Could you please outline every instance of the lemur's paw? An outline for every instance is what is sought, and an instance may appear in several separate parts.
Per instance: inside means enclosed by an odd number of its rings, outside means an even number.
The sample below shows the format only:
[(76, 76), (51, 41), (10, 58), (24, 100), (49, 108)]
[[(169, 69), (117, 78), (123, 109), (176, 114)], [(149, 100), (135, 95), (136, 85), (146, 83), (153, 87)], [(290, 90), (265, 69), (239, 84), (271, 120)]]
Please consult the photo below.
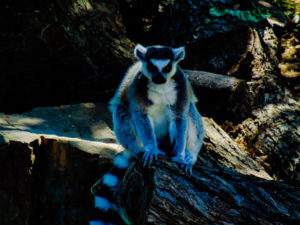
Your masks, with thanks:
[(185, 163), (185, 161), (183, 157), (181, 156), (176, 156), (171, 158), (172, 160), (172, 161), (176, 162), (180, 165), (186, 164)]
[(157, 157), (160, 153), (160, 155), (164, 155), (166, 154), (162, 151), (158, 149), (153, 149), (149, 150), (145, 150), (143, 157), (143, 166), (146, 166), (151, 164), (153, 160), (153, 159), (157, 160)]
[(191, 163), (189, 164), (182, 164), (181, 167), (187, 174), (192, 174), (192, 169), (193, 165)]
[(186, 156), (185, 158), (184, 158), (180, 156), (176, 156), (172, 158), (172, 160), (178, 163), (180, 167), (181, 168), (188, 174), (192, 174), (192, 170), (193, 164), (191, 158)]

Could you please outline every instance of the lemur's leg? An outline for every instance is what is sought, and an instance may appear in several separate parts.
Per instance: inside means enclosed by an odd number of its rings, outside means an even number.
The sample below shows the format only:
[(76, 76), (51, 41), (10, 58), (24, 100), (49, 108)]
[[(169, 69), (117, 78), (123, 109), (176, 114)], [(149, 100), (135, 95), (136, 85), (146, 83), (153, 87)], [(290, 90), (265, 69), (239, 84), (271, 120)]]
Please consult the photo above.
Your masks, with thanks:
[(141, 151), (142, 151), (142, 149), (139, 145), (135, 128), (133, 121), (133, 119), (129, 110), (125, 105), (119, 104), (115, 109), (112, 114), (113, 118), (114, 130), (115, 134), (117, 137), (117, 139), (122, 146), (134, 155), (135, 155)]
[(165, 153), (158, 149), (158, 146), (156, 137), (151, 123), (146, 113), (141, 110), (137, 109), (132, 111), (132, 118), (134, 122), (137, 135), (139, 139), (143, 145), (143, 149), (144, 153), (143, 157), (144, 161), (144, 166), (151, 164), (153, 160), (153, 159), (157, 159), (157, 155), (159, 154), (163, 154)]
[(186, 144), (186, 140), (188, 125), (188, 120), (187, 116), (179, 113), (173, 113), (172, 116), (170, 126), (169, 128), (170, 140), (174, 147), (173, 148), (173, 152), (174, 156), (172, 159), (180, 164), (184, 164), (185, 152)]
[(204, 137), (204, 130), (202, 118), (198, 111), (197, 112), (195, 105), (190, 103), (188, 122), (187, 141), (186, 145), (185, 160), (184, 165), (185, 163), (185, 170), (188, 172), (192, 173), (192, 168), (195, 163), (197, 159), (198, 154), (200, 151), (203, 143)]
[(172, 159), (177, 162), (180, 166), (184, 168), (186, 172), (192, 173), (192, 168), (197, 159), (197, 156), (201, 148), (203, 142), (204, 136), (204, 130), (201, 116), (196, 109), (195, 105), (191, 103), (188, 111), (187, 120), (184, 116), (173, 118), (170, 128), (170, 134), (171, 140), (174, 144), (174, 155), (175, 155)]

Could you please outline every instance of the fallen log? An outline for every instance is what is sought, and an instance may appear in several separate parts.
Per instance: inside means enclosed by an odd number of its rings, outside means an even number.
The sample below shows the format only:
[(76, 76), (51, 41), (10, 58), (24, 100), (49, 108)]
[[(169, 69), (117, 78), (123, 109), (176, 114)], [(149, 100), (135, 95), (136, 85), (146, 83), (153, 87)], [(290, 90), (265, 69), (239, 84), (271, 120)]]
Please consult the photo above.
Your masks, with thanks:
[(133, 164), (126, 174), (120, 194), (121, 198), (120, 203), (122, 214), (132, 224), (180, 224), (184, 225), (203, 224), (293, 224), (299, 224), (300, 220), (300, 199), (299, 188), (276, 181), (262, 179), (254, 176), (244, 175), (235, 171), (224, 168), (220, 169), (212, 168), (208, 163), (204, 163), (195, 170), (192, 176), (186, 174), (177, 167), (177, 165), (162, 157), (149, 168), (144, 168), (140, 161)]
[(246, 80), (240, 79), (230, 76), (208, 72), (200, 71), (184, 70), (191, 83), (194, 89), (195, 93), (199, 100), (198, 105), (197, 105), (199, 109), (202, 114), (207, 116), (212, 117), (218, 120), (224, 120), (225, 117), (228, 120), (232, 120), (236, 121), (244, 119), (248, 116), (251, 111), (251, 108), (248, 103), (247, 85)]
[(214, 90), (225, 91), (231, 92), (236, 90), (240, 86), (244, 85), (246, 81), (242, 79), (238, 79), (238, 78), (225, 75), (208, 72), (204, 71), (190, 70), (184, 70), (184, 71), (192, 84), (195, 88), (200, 87), (204, 87), (209, 88)]
[(216, 169), (218, 168), (229, 169), (245, 175), (256, 176), (268, 180), (272, 179), (260, 164), (251, 157), (249, 155), (246, 151), (241, 151), (236, 142), (234, 142), (231, 138), (213, 119), (209, 118), (203, 118), (204, 125), (205, 129), (205, 137), (203, 146), (201, 150), (200, 155), (194, 167), (197, 168), (202, 165), (210, 165), (210, 167)]
[(128, 170), (119, 191), (119, 203), (124, 220), (133, 224), (227, 224), (300, 224), (300, 198), (299, 187), (272, 180), (259, 164), (243, 151), (238, 148), (236, 144), (212, 119), (204, 118), (206, 132), (205, 143), (193, 171), (193, 175), (187, 175), (174, 163), (162, 156), (149, 168), (144, 168), (139, 160), (132, 164)]
[[(206, 135), (204, 144), (197, 162), (193, 170), (193, 175), (188, 175), (166, 157), (162, 156), (148, 168), (143, 167), (140, 159), (133, 163), (127, 171), (122, 184), (117, 191), (115, 196), (120, 209), (120, 213), (125, 221), (129, 224), (228, 224), (296, 224), (300, 222), (300, 198), (299, 187), (272, 180), (260, 165), (245, 152), (240, 150), (237, 145), (212, 119), (204, 118)], [(101, 191), (101, 187), (96, 187), (97, 191)]]
[(239, 147), (249, 152), (264, 164), (266, 169), (274, 178), (290, 182), (295, 182), (300, 183), (300, 103), (291, 99), (286, 104), (270, 104), (261, 109), (254, 110), (252, 118), (245, 120), (232, 130), (229, 132), (235, 137), (235, 141), (239, 143)]

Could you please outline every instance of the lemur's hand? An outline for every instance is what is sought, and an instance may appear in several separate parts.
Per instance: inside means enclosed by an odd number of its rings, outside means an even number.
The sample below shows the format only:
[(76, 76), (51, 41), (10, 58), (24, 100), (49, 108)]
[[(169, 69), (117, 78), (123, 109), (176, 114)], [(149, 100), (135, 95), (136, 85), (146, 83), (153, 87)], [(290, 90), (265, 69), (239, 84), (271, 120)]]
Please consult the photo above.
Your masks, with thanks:
[(157, 148), (149, 148), (145, 147), (144, 152), (145, 150), (143, 157), (143, 166), (148, 166), (152, 163), (153, 159), (157, 160), (157, 155), (165, 155), (165, 153)]
[(186, 173), (191, 174), (192, 174), (193, 161), (190, 152), (186, 151), (185, 153), (185, 157), (180, 156), (176, 156), (171, 159), (179, 164), (179, 165)]

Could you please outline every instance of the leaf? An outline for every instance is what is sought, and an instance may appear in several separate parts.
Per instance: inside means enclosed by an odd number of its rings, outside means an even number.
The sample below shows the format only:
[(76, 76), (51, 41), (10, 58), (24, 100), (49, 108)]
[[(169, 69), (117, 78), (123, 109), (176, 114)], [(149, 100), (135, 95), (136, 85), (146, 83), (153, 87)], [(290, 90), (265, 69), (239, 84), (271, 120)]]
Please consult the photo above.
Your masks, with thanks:
[(296, 14), (295, 14), (293, 19), (295, 23), (299, 23), (300, 21), (300, 14), (298, 13)]
[(214, 7), (210, 9), (209, 12), (212, 16), (221, 17), (219, 16), (224, 16), (226, 13), (226, 11), (222, 11), (218, 9), (215, 7)]

